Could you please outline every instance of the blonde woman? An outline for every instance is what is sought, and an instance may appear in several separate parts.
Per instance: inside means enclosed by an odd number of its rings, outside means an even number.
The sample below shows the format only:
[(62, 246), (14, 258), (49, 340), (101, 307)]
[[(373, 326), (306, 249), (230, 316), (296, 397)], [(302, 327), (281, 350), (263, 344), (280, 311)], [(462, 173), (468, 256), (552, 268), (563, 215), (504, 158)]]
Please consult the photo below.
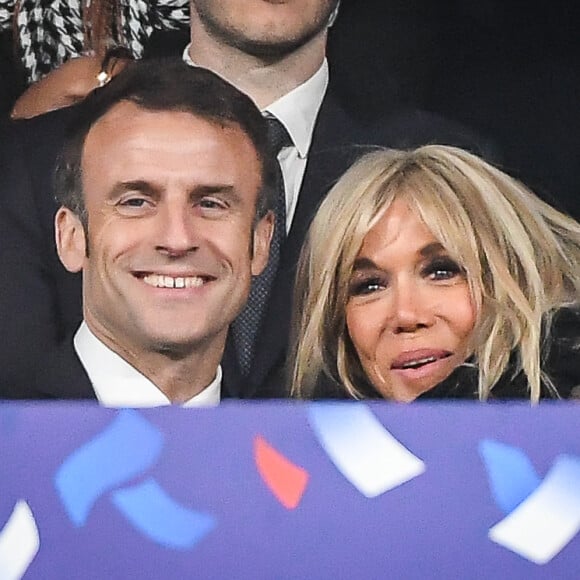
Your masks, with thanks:
[(349, 169), (327, 196), (312, 224), (300, 262), (295, 301), (292, 395), (305, 398), (334, 397), (362, 398), (376, 397), (409, 402), (419, 397), (516, 398), (567, 397), (580, 380), (580, 224), (547, 205), (517, 181), (473, 155), (453, 147), (431, 145), (411, 151), (379, 150), (365, 155)]

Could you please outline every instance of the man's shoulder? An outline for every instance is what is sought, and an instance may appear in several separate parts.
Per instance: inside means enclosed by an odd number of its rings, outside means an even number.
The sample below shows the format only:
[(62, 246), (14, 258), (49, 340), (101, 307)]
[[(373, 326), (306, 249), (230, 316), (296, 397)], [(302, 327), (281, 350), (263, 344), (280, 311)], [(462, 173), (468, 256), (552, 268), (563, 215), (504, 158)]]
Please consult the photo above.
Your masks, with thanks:
[[(0, 135), (0, 170), (1, 176), (0, 187), (2, 200), (9, 200), (31, 194), (40, 198), (42, 202), (52, 201), (53, 176), (58, 157), (64, 143), (66, 128), (75, 117), (76, 107), (70, 107), (25, 120), (15, 121), (4, 126)], [(20, 203), (17, 198), (14, 203)], [(50, 210), (54, 209), (50, 204)]]
[(66, 340), (49, 351), (38, 366), (38, 371), (30, 384), (30, 388), (25, 397), (19, 398), (46, 399), (94, 399), (95, 395), (89, 378), (74, 348), (72, 336), (68, 336)]
[(353, 110), (330, 86), (319, 113), (316, 130), (320, 139), (337, 145), (376, 146), (404, 149), (408, 149), (428, 144), (443, 144), (464, 148), (491, 161), (497, 160), (499, 155), (492, 141), (464, 124), (436, 113), (424, 110), (407, 103), (393, 101), (388, 110), (367, 117), (365, 111)]
[(48, 113), (28, 120), (15, 121), (3, 126), (0, 136), (0, 203), (9, 215), (16, 214), (29, 225), (33, 220), (35, 215), (40, 215), (51, 235), (52, 220), (57, 206), (52, 194), (55, 169), (60, 151), (64, 143), (66, 128), (75, 116), (76, 108), (72, 107)]

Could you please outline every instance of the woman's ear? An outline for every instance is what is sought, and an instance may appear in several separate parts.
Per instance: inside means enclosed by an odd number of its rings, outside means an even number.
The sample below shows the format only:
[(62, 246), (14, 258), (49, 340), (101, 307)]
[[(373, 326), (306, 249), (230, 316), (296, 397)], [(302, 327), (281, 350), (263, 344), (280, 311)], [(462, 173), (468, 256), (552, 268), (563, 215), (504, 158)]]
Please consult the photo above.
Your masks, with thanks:
[(85, 229), (79, 217), (71, 210), (62, 206), (57, 212), (55, 219), (55, 236), (58, 255), (62, 263), (69, 272), (75, 273), (82, 270), (86, 256), (86, 242)]
[(270, 246), (273, 234), (275, 221), (273, 212), (269, 211), (265, 216), (261, 218), (254, 228), (253, 237), (253, 252), (251, 266), (251, 272), (254, 277), (262, 273), (268, 262)]

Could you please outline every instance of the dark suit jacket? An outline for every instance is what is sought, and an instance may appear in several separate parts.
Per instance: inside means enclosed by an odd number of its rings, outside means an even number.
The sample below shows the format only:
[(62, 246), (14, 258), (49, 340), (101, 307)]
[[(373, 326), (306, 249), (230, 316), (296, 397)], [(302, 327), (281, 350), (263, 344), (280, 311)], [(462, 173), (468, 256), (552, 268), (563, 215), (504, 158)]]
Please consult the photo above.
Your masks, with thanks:
[[(74, 349), (72, 336), (69, 335), (61, 344), (52, 349), (44, 356), (36, 374), (27, 385), (16, 393), (14, 398), (23, 399), (43, 399), (96, 400), (96, 395), (88, 375), (85, 370)], [(238, 393), (234, 390), (236, 386), (229, 386), (224, 378), (221, 387), (221, 398), (237, 397)]]
[[(464, 127), (432, 114), (401, 106), (394, 108), (389, 116), (368, 124), (358, 121), (341, 106), (331, 93), (324, 99), (316, 124), (306, 169), (300, 192), (296, 211), (288, 237), (282, 250), (281, 260), (261, 329), (258, 333), (255, 354), (249, 377), (242, 391), (245, 396), (262, 398), (285, 396), (284, 372), (290, 327), (292, 295), (297, 264), (301, 248), (311, 221), (319, 205), (331, 187), (357, 158), (376, 145), (398, 148), (409, 148), (428, 143), (444, 143), (463, 147), (490, 158), (493, 154), (490, 145)], [(227, 370), (237, 372), (233, 345), (229, 344), (226, 352)]]
[[(52, 194), (52, 181), (57, 154), (63, 142), (64, 128), (74, 114), (74, 107), (4, 127), (0, 134), (0, 269), (3, 273), (3, 282), (0, 286), (0, 326), (6, 338), (0, 356), (0, 396), (15, 397), (32, 379), (43, 353), (61, 341), (78, 326), (82, 317), (80, 276), (68, 274), (60, 263), (55, 249), (53, 220), (57, 206)], [(246, 397), (270, 397), (284, 395), (282, 367), (285, 361), (295, 269), (301, 246), (311, 220), (320, 202), (330, 187), (357, 157), (370, 145), (409, 147), (430, 142), (448, 143), (475, 149), (479, 142), (464, 128), (427, 113), (395, 106), (387, 118), (364, 125), (342, 108), (329, 90), (322, 105), (316, 124), (306, 170), (292, 227), (282, 252), (280, 267), (261, 330), (249, 379), (241, 383), (232, 345), (228, 342), (223, 362), (224, 378), (234, 391)]]

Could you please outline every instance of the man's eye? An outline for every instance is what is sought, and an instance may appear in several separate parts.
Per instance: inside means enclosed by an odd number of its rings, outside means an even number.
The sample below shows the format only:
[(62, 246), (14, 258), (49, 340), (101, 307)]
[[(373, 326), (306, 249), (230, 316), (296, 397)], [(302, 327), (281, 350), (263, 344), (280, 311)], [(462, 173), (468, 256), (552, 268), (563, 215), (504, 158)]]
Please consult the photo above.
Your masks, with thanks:
[(125, 207), (134, 207), (139, 208), (144, 206), (146, 202), (146, 200), (142, 198), (131, 198), (129, 199), (123, 200), (118, 204)]
[(204, 209), (226, 209), (227, 205), (224, 201), (214, 198), (204, 198), (199, 201), (199, 206)]
[(145, 197), (129, 197), (121, 199), (115, 204), (118, 212), (123, 215), (134, 216), (141, 216), (144, 212), (146, 213), (154, 207), (154, 205), (151, 200)]

